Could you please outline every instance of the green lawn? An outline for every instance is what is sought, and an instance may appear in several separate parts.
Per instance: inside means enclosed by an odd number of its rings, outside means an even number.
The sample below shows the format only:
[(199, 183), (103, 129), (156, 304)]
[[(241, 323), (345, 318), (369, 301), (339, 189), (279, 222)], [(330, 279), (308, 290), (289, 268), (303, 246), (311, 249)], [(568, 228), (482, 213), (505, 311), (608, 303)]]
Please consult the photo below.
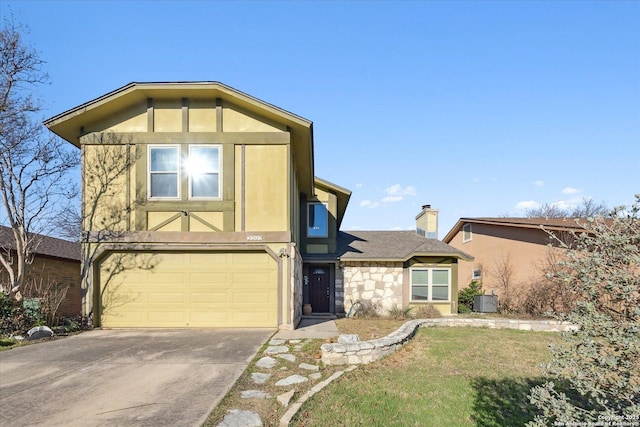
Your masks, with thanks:
[(468, 328), (421, 328), (415, 337), (403, 349), (379, 362), (361, 367), (343, 376), (316, 395), (301, 408), (291, 425), (296, 426), (334, 426), (338, 425), (371, 426), (522, 426), (533, 417), (533, 409), (528, 403), (527, 396), (531, 387), (542, 382), (540, 365), (549, 360), (548, 343), (559, 340), (558, 334), (523, 331)]

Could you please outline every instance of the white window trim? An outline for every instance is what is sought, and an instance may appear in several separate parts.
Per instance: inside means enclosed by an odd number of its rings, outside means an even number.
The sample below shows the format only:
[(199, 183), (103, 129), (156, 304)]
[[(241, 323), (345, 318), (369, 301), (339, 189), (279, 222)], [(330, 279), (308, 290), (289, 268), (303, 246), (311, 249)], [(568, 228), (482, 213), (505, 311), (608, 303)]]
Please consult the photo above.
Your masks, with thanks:
[[(308, 202), (307, 205), (306, 226), (306, 230), (307, 238), (313, 239), (316, 238), (328, 238), (329, 234), (329, 211), (327, 203), (321, 202)], [(327, 213), (327, 218), (326, 231), (325, 235), (316, 235), (310, 236), (309, 233), (310, 224), (309, 223), (309, 215), (310, 209), (308, 208), (312, 205), (324, 205)]]
[[(471, 241), (472, 241), (473, 236), (472, 229), (472, 224), (468, 223), (467, 223), (463, 225), (462, 230), (462, 242), (465, 243)], [(465, 239), (465, 233), (467, 233), (469, 234), (469, 238), (467, 239)], [(468, 229), (468, 231), (465, 230)]]
[[(176, 144), (156, 144), (152, 145), (148, 145), (147, 154), (147, 198), (150, 200), (179, 200), (181, 197), (181, 154), (180, 145)], [(153, 197), (151, 194), (151, 151), (155, 148), (176, 148), (178, 152), (178, 158), (177, 183), (177, 196), (173, 197)], [(161, 172), (154, 172), (157, 173), (163, 173)]]
[[(480, 280), (482, 277), (482, 269), (476, 268), (477, 269), (472, 269), (472, 280)], [(478, 274), (477, 275), (474, 273), (478, 272)]]
[(218, 197), (196, 197), (192, 196), (192, 178), (190, 174), (186, 170), (186, 174), (188, 177), (188, 192), (189, 200), (222, 200), (222, 180), (223, 172), (222, 168), (223, 164), (222, 159), (223, 150), (222, 145), (216, 144), (189, 144), (189, 159), (191, 156), (191, 147), (205, 147), (218, 148)]
[[(409, 274), (409, 290), (410, 302), (415, 303), (451, 303), (452, 280), (451, 272), (451, 268), (447, 267), (416, 267), (410, 269)], [(448, 274), (448, 295), (447, 300), (432, 300), (432, 289), (433, 285), (432, 280), (432, 270), (447, 270)], [(412, 300), (413, 291), (412, 293), (413, 284), (412, 279), (414, 270), (422, 271), (427, 270), (428, 272), (428, 300)], [(425, 286), (421, 284), (420, 286)]]

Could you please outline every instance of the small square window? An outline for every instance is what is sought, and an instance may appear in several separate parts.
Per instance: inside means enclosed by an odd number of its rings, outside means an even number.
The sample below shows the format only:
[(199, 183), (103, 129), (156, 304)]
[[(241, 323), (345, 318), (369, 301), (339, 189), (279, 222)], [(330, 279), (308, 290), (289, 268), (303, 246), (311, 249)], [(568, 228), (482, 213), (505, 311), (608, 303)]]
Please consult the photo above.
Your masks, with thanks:
[(482, 270), (480, 269), (473, 269), (472, 272), (472, 280), (480, 280), (482, 277)]
[(472, 240), (472, 224), (464, 224), (462, 230), (463, 234), (462, 238), (463, 244)]

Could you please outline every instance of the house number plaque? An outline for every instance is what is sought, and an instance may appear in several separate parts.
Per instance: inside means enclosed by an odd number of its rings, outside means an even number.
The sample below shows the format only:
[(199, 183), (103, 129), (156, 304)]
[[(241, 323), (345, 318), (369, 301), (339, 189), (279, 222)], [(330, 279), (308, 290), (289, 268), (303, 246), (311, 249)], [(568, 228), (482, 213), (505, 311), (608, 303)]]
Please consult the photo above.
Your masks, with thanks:
[(261, 241), (263, 240), (263, 236), (262, 235), (254, 234), (250, 234), (246, 236), (246, 240), (249, 241)]

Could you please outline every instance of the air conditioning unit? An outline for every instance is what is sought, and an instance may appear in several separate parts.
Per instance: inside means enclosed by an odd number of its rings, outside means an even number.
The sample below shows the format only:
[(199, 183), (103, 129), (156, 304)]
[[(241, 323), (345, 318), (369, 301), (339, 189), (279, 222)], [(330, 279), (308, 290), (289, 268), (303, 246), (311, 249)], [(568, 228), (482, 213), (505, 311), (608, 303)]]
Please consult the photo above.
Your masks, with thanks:
[(498, 306), (498, 295), (481, 295), (474, 297), (473, 306), (473, 311), (481, 313), (496, 313)]

